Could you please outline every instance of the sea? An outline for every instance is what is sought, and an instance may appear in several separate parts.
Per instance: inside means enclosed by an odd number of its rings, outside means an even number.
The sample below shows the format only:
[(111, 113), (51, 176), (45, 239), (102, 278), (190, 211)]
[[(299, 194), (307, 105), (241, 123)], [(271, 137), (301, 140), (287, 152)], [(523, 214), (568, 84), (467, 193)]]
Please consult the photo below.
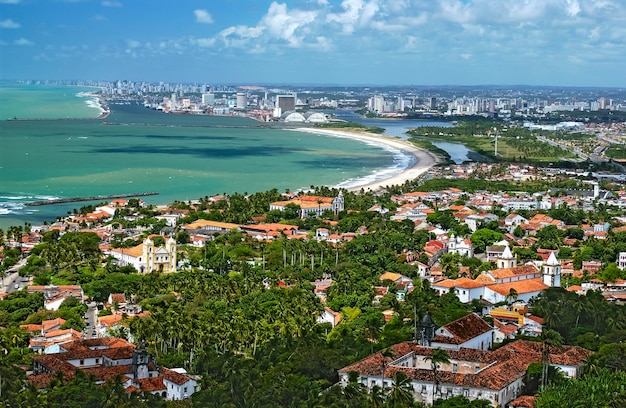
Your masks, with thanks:
[[(141, 103), (126, 101), (108, 104), (112, 114), (105, 118), (98, 118), (102, 111), (95, 94), (99, 89), (63, 86), (0, 84), (0, 228), (7, 229), (10, 225), (38, 224), (49, 222), (91, 202), (79, 202), (32, 207), (27, 202), (61, 198), (154, 192), (159, 195), (142, 197), (149, 204), (166, 204), (178, 200), (191, 200), (215, 194), (256, 192), (275, 188), (281, 191), (305, 190), (314, 184), (349, 188), (391, 176), (414, 164), (414, 158), (398, 150), (379, 144), (275, 128), (249, 118), (168, 114), (144, 107)], [(429, 125), (437, 122), (422, 121), (410, 125)]]

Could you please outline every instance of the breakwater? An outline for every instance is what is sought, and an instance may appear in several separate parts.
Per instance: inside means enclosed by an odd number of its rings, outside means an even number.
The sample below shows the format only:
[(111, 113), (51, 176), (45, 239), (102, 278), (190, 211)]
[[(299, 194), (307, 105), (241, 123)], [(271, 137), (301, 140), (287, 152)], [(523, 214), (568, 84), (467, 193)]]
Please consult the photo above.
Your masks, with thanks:
[(37, 206), (52, 205), (57, 204), (79, 202), (88, 201), (107, 200), (112, 199), (136, 197), (147, 196), (151, 196), (158, 195), (158, 192), (144, 192), (140, 193), (126, 194), (106, 195), (103, 195), (80, 197), (62, 198), (47, 200), (31, 202), (23, 204), (26, 206)]

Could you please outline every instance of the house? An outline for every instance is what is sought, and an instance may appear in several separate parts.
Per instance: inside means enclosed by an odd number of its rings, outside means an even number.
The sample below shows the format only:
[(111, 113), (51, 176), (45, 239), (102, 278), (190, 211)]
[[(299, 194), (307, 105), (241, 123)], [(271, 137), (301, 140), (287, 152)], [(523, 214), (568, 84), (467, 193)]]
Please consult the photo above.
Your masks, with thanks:
[(232, 230), (240, 230), (240, 226), (237, 224), (200, 219), (181, 227), (191, 233), (202, 233), (206, 234), (211, 233), (224, 233), (228, 232)]
[(330, 323), (333, 328), (340, 322), (342, 317), (341, 313), (333, 311), (333, 310), (325, 306), (323, 310), (318, 318), (318, 323)]
[[(447, 350), (450, 362), (439, 365), (437, 387), (429, 357), (435, 348), (420, 345), (411, 341), (397, 344), (390, 347), (394, 357), (383, 365), (384, 358), (380, 351), (339, 370), (340, 385), (347, 386), (349, 374), (354, 371), (358, 376), (357, 382), (370, 391), (375, 385), (384, 389), (392, 386), (394, 375), (398, 372), (403, 372), (409, 380), (414, 399), (430, 405), (438, 398), (449, 398), (462, 395), (471, 400), (488, 399), (494, 406), (506, 407), (508, 403), (521, 395), (525, 373), (531, 363), (538, 363), (542, 361), (542, 343), (519, 340), (510, 343), (494, 351), (463, 348)], [(550, 364), (561, 369), (568, 377), (577, 377), (583, 364), (592, 352), (577, 346), (564, 346), (559, 348), (553, 347), (548, 348)]]
[(411, 291), (413, 287), (413, 283), (412, 279), (401, 274), (389, 272), (386, 272), (380, 276), (379, 280), (384, 283), (385, 281), (389, 281), (393, 282), (396, 286), (396, 299), (399, 301), (404, 301), (407, 294)]
[(187, 374), (184, 369), (176, 369), (158, 368), (156, 362), (142, 347), (138, 348), (122, 339), (111, 337), (85, 340), (75, 340), (59, 345), (57, 352), (33, 357), (33, 373), (27, 378), (31, 384), (40, 389), (46, 389), (60, 371), (64, 379), (69, 380), (74, 377), (79, 370), (94, 378), (97, 384), (102, 384), (119, 376), (127, 392), (134, 392), (156, 394), (167, 400), (179, 400), (189, 398), (195, 392), (199, 390), (198, 378)]
[(298, 226), (278, 223), (263, 223), (265, 224), (248, 225), (242, 226), (243, 231), (253, 237), (260, 240), (278, 238), (283, 234), (288, 237), (296, 235), (299, 228)]
[(430, 343), (431, 348), (439, 348), (449, 350), (459, 350), (463, 348), (481, 350), (490, 350), (493, 344), (494, 333), (494, 329), (486, 322), (475, 313), (471, 313), (437, 329)]
[(44, 294), (44, 307), (48, 310), (57, 310), (66, 299), (71, 298), (77, 298), (81, 304), (84, 300), (84, 294), (81, 286), (77, 285), (64, 285), (54, 286), (56, 285), (42, 286), (33, 285), (27, 287), (28, 293), (40, 292)]

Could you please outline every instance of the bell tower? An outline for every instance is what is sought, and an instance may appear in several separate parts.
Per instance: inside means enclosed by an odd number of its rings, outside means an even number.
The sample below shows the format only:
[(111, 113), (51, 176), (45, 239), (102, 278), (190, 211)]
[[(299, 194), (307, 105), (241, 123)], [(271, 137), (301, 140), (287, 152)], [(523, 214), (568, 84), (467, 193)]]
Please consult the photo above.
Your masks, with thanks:
[(548, 286), (553, 287), (561, 287), (561, 267), (560, 263), (556, 257), (555, 252), (551, 252), (548, 260), (544, 263), (543, 268), (543, 283)]

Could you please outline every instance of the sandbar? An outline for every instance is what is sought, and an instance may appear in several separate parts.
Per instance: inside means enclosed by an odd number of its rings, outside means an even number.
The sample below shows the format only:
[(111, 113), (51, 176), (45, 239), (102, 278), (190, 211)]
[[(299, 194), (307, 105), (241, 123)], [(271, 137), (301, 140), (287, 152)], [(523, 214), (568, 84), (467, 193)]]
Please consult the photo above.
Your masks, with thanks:
[(422, 175), (432, 167), (440, 162), (440, 158), (432, 153), (417, 147), (408, 141), (400, 138), (364, 132), (330, 129), (308, 128), (293, 129), (302, 132), (320, 134), (335, 137), (341, 137), (381, 144), (397, 149), (412, 155), (415, 159), (415, 164), (390, 177), (350, 187), (349, 191), (377, 191), (384, 190), (387, 186), (399, 185), (403, 184), (407, 181), (413, 180)]

